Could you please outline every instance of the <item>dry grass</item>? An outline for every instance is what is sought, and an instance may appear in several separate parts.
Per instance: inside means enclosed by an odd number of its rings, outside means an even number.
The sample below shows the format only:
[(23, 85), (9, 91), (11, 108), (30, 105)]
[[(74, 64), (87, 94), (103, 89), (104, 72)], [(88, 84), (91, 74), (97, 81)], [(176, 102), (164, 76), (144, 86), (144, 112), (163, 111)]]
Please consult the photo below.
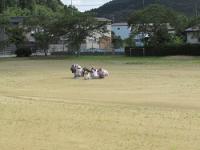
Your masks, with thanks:
[[(0, 60), (0, 149), (3, 150), (135, 150), (199, 150), (200, 145), (200, 58), (181, 59), (175, 58), (147, 58), (140, 59), (136, 58), (106, 57), (85, 57), (80, 59), (73, 58), (51, 59), (6, 59)], [(98, 67), (102, 66), (110, 71), (111, 76), (104, 80), (94, 80), (86, 81), (81, 79), (77, 80), (72, 79), (72, 75), (69, 70), (70, 65), (74, 62), (89, 66), (93, 65)]]

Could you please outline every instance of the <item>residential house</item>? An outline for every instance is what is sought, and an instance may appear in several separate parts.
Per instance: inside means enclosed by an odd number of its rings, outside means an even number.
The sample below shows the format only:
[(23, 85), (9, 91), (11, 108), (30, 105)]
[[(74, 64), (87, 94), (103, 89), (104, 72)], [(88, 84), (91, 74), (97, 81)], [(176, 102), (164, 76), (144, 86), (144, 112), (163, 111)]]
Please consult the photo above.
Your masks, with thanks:
[(113, 23), (112, 26), (112, 32), (117, 36), (118, 36), (123, 40), (129, 38), (129, 37), (131, 33), (131, 27), (129, 27), (128, 23)]
[(111, 51), (112, 38), (111, 33), (111, 20), (104, 18), (97, 18), (96, 17), (97, 21), (102, 22), (106, 22), (106, 25), (104, 27), (106, 31), (105, 33), (95, 32), (94, 32), (92, 36), (86, 38), (85, 43), (84, 42), (81, 46), (81, 50), (82, 52), (87, 51)]
[[(0, 55), (4, 54), (7, 55), (14, 54), (16, 49), (16, 46), (13, 44), (9, 44), (8, 46), (0, 49)], [(18, 16), (16, 17), (11, 17), (10, 20), (10, 25), (13, 26), (13, 27), (22, 25), (24, 20), (24, 17)], [(28, 32), (30, 33), (26, 33), (26, 35), (25, 35), (28, 42), (27, 41), (27, 46), (34, 47), (35, 40), (33, 36), (32, 32)], [(0, 41), (3, 41), (8, 40), (8, 36), (2, 28), (0, 30)]]
[(189, 28), (185, 30), (187, 38), (187, 43), (190, 44), (200, 44), (200, 24)]
[[(1, 47), (0, 51), (0, 55), (10, 55), (15, 53), (16, 47), (14, 44), (10, 44), (5, 47)], [(13, 26), (20, 25), (23, 21), (22, 17), (11, 17), (10, 20), (10, 24)], [(4, 29), (2, 27), (0, 30), (0, 41), (7, 41), (8, 39), (8, 35), (6, 34)]]
[(142, 32), (134, 36), (134, 40), (136, 48), (137, 47), (144, 47), (144, 44), (143, 39), (148, 39), (149, 38), (149, 34), (145, 33), (142, 33)]
[(58, 41), (55, 42), (57, 43), (51, 43), (49, 46), (49, 50), (48, 51), (49, 53), (58, 52), (67, 52), (68, 51), (68, 47), (67, 46), (65, 37), (60, 37)]
[[(150, 34), (148, 33), (141, 32), (139, 33), (134, 36), (134, 40), (136, 47), (144, 47), (144, 44), (143, 39), (147, 39), (147, 41), (149, 37), (150, 39)], [(176, 33), (174, 26), (173, 28), (169, 23), (165, 23), (162, 25), (166, 25), (166, 26), (168, 33), (172, 35)], [(153, 27), (153, 23), (151, 23), (151, 25), (150, 23), (148, 27), (150, 31), (151, 30), (153, 30), (151, 28)]]
[(174, 27), (169, 24), (171, 23), (168, 23), (166, 24), (167, 28), (169, 34), (175, 34), (176, 32), (175, 28)]
[[(90, 36), (86, 37), (85, 42), (81, 44), (81, 52), (92, 52), (101, 51), (99, 52), (106, 51), (111, 51), (111, 45), (112, 41), (111, 32), (111, 20), (104, 18), (96, 18), (98, 21), (102, 22), (106, 22), (106, 25), (103, 27), (107, 30), (106, 31), (105, 33), (95, 32)], [(60, 52), (64, 51), (64, 52), (68, 51), (67, 44), (65, 40), (65, 38), (61, 37), (57, 44), (50, 44), (49, 47), (49, 51), (50, 53), (55, 52)]]

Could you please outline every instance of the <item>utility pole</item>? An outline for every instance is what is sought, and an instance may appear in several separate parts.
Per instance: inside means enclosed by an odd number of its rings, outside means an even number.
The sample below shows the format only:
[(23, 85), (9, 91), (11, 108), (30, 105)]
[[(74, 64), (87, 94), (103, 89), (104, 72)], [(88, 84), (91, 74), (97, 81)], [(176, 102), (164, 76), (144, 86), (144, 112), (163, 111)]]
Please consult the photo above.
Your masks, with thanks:
[(144, 8), (145, 2), (145, 0), (142, 1), (143, 8)]
[(16, 0), (16, 6), (17, 8), (19, 3), (18, 0)]
[(73, 15), (73, 0), (71, 0), (71, 5), (72, 17)]
[(116, 16), (112, 15), (112, 22), (115, 23), (115, 17)]
[(195, 24), (199, 23), (198, 22), (198, 7), (197, 2), (194, 7), (195, 20)]
[(197, 17), (197, 7), (195, 3), (194, 8), (195, 17)]

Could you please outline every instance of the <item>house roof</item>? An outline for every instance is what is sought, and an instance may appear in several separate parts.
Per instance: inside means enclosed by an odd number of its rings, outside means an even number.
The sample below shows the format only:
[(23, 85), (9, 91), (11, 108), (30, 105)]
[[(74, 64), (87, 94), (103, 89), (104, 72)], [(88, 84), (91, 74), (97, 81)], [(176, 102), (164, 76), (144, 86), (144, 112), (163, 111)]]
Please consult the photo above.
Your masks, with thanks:
[(105, 18), (96, 17), (96, 18), (98, 21), (107, 22), (112, 22), (112, 20)]
[(200, 31), (200, 24), (199, 24), (197, 25), (196, 25), (185, 30), (185, 32), (193, 32)]
[(122, 23), (113, 23), (112, 26), (128, 26), (128, 23), (124, 22), (120, 22)]

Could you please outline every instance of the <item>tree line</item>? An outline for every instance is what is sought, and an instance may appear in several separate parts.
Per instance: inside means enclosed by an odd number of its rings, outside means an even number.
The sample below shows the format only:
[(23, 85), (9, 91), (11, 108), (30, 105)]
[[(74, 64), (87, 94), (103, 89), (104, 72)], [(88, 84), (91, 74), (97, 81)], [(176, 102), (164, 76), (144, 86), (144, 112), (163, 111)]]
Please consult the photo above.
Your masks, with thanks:
[[(10, 1), (10, 3), (7, 1), (5, 9), (1, 12), (0, 17), (0, 29), (3, 29), (8, 36), (8, 39), (0, 42), (1, 47), (9, 43), (12, 43), (16, 45), (17, 49), (23, 49), (27, 39), (25, 38), (26, 33), (32, 32), (34, 37), (36, 41), (37, 47), (41, 49), (45, 52), (46, 56), (48, 52), (48, 48), (49, 44), (58, 42), (62, 38), (67, 45), (71, 51), (76, 52), (79, 56), (80, 52), (80, 47), (82, 42), (83, 43), (87, 36), (91, 36), (95, 32), (106, 32), (104, 28), (102, 28), (107, 22), (99, 22), (95, 17), (88, 13), (83, 13), (78, 11), (75, 7), (71, 6), (64, 5), (58, 0), (19, 0), (18, 4), (14, 1)], [(13, 16), (18, 16), (23, 17), (23, 24), (15, 25), (16, 26), (11, 25), (10, 20)], [(1, 6), (3, 1), (1, 0)]]
[(107, 3), (99, 8), (93, 10), (91, 11), (100, 17), (109, 17), (109, 19), (111, 19), (115, 22), (119, 22), (126, 21), (128, 18), (128, 16), (131, 12), (135, 11), (140, 10), (153, 4), (159, 4), (165, 6), (183, 14), (190, 17), (193, 16), (200, 15), (200, 0), (114, 0)]
[[(192, 27), (198, 24), (200, 29), (200, 16), (188, 17), (181, 13), (177, 12), (170, 8), (158, 4), (154, 4), (148, 6), (143, 9), (135, 11), (129, 14), (129, 16), (127, 20), (130, 27), (132, 27), (132, 32), (130, 38), (125, 40), (125, 45), (127, 46), (134, 47), (134, 37), (139, 34), (143, 34), (142, 41), (144, 44), (144, 46), (156, 47), (166, 45), (178, 45), (182, 44), (186, 42), (186, 35), (185, 30), (190, 27)], [(122, 41), (118, 38), (120, 37), (113, 36), (114, 38), (113, 40), (117, 45), (116, 41)], [(169, 28), (173, 30), (173, 34), (169, 32)], [(200, 33), (196, 36), (200, 37)]]
[(17, 7), (23, 9), (25, 9), (34, 10), (37, 5), (41, 5), (46, 6), (50, 8), (55, 11), (55, 10), (59, 9), (57, 8), (63, 6), (63, 3), (59, 0), (0, 0), (0, 13), (1, 13), (5, 10), (10, 7)]

